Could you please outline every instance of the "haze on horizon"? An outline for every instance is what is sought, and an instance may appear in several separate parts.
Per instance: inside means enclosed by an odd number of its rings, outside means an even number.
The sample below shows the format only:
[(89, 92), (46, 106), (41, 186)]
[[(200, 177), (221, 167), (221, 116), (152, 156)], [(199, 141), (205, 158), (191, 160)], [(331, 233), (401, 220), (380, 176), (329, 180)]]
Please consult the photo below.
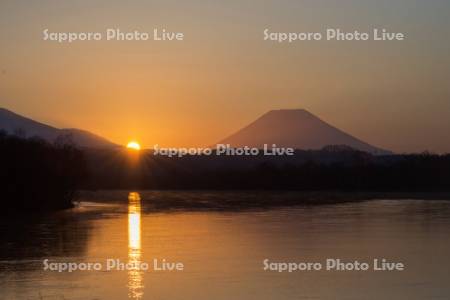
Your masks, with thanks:
[[(43, 1), (27, 3), (23, 1), (2, 0), (0, 9), (0, 106), (56, 127), (74, 127), (88, 130), (121, 144), (137, 139), (143, 147), (162, 146), (205, 146), (223, 139), (272, 109), (304, 108), (329, 123), (371, 144), (398, 152), (415, 152), (419, 151), (450, 152), (448, 133), (450, 129), (450, 40), (449, 2), (442, 0), (423, 1), (415, 0), (370, 1), (366, 0), (320, 1), (207, 1), (136, 1), (128, 3), (121, 1)], [(405, 33), (408, 39), (402, 42), (307, 42), (285, 44), (263, 41), (263, 29), (268, 28), (274, 31), (323, 31), (328, 27), (365, 31), (377, 27)], [(181, 42), (89, 42), (62, 44), (42, 41), (42, 31), (47, 28), (52, 31), (103, 31), (107, 28), (148, 31), (158, 28), (185, 33), (185, 40)]]

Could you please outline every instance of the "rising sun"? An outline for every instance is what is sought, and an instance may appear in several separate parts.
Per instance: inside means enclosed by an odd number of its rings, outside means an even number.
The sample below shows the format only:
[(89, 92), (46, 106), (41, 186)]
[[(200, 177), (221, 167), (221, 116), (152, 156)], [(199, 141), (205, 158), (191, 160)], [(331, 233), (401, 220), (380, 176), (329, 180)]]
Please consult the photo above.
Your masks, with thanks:
[(135, 150), (140, 150), (141, 148), (140, 144), (135, 141), (131, 141), (127, 144), (127, 148)]

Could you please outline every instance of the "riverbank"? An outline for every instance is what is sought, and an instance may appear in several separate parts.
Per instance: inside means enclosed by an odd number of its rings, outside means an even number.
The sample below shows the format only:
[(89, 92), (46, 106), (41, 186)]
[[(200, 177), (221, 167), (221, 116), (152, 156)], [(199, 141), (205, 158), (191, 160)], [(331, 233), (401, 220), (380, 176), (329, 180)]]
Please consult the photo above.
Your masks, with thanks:
[[(429, 200), (442, 200), (446, 201), (450, 200), (450, 192), (353, 192), (331, 191), (266, 191), (262, 190), (250, 191), (223, 191), (201, 190), (144, 190), (139, 192), (142, 204), (146, 210), (161, 211), (179, 210), (188, 211), (229, 211), (244, 210), (265, 209), (277, 207), (285, 207), (303, 205), (326, 205), (353, 202), (385, 199), (392, 200), (412, 199)], [(92, 202), (99, 201), (107, 203), (122, 203), (128, 199), (129, 190), (103, 190), (101, 191), (84, 191), (80, 192), (79, 200), (82, 202)]]

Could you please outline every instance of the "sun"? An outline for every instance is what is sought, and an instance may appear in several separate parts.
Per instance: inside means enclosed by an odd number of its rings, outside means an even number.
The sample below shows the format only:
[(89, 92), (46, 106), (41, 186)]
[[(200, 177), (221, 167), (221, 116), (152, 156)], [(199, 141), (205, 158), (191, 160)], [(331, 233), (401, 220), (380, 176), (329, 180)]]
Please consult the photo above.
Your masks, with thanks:
[(130, 141), (127, 145), (127, 148), (135, 150), (140, 150), (141, 148), (140, 144), (138, 142), (134, 141)]

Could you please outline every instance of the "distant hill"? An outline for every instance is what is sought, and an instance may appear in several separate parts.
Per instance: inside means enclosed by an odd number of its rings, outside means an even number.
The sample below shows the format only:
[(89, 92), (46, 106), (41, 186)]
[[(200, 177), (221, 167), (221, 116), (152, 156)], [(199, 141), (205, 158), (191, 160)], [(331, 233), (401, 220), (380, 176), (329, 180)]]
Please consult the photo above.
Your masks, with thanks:
[(306, 110), (300, 109), (294, 110), (272, 110), (262, 116), (252, 123), (218, 143), (223, 144), (230, 144), (231, 147), (242, 147), (246, 146), (253, 147), (262, 148), (264, 144), (275, 144), (281, 147), (291, 147), (296, 149), (311, 150), (321, 149), (324, 147), (332, 145), (344, 146), (378, 155), (391, 153), (389, 151), (373, 146), (354, 137), (328, 124)]
[(0, 130), (5, 130), (7, 133), (12, 134), (21, 135), (25, 137), (32, 137), (36, 136), (48, 141), (51, 142), (55, 141), (59, 137), (69, 137), (78, 147), (97, 148), (111, 148), (119, 146), (111, 142), (106, 139), (84, 130), (69, 128), (71, 129), (59, 129), (33, 120), (22, 116), (3, 108), (0, 108)]

